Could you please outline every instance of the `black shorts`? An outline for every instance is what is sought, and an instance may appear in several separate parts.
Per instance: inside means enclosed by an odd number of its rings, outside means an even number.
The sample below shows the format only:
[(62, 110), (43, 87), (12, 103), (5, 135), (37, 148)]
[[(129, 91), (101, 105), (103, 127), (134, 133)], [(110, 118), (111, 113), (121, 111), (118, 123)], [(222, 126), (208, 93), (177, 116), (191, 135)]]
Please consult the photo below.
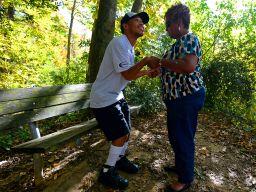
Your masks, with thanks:
[(117, 139), (130, 133), (131, 128), (130, 111), (129, 107), (125, 99), (121, 99), (121, 100), (109, 106), (101, 108), (92, 108), (94, 114), (96, 119), (98, 122), (100, 127), (104, 133), (107, 139), (107, 140), (112, 141)]

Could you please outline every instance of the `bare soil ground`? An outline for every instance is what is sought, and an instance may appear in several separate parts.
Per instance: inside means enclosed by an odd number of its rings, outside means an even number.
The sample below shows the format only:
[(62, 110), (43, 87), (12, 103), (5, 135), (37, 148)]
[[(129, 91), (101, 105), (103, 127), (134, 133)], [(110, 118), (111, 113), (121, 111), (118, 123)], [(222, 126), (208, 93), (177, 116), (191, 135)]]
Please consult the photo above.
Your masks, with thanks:
[[(199, 123), (196, 138), (196, 148), (195, 179), (193, 184), (189, 191), (200, 192), (256, 192), (256, 147), (252, 140), (251, 135), (245, 132), (242, 127), (238, 128), (226, 119), (219, 115), (211, 113), (202, 112), (199, 117)], [(107, 154), (109, 145), (105, 140), (99, 129), (83, 137), (81, 146), (77, 146), (73, 144), (69, 144), (61, 149), (54, 152), (49, 152), (43, 155), (44, 161), (45, 183), (36, 187), (33, 184), (33, 161), (31, 155), (18, 154), (12, 154), (2, 151), (0, 159), (0, 191), (18, 191), (75, 192), (93, 192), (114, 191), (97, 182), (97, 177), (101, 166), (104, 162)], [(166, 173), (163, 169), (164, 165), (173, 163), (173, 154), (168, 141), (166, 126), (165, 113), (163, 112), (153, 117), (139, 117), (133, 118), (133, 129), (129, 149), (129, 158), (138, 164), (141, 168), (138, 174), (132, 175), (120, 172), (121, 175), (129, 180), (129, 187), (124, 191), (131, 192), (161, 192), (166, 185), (176, 180), (175, 174)]]

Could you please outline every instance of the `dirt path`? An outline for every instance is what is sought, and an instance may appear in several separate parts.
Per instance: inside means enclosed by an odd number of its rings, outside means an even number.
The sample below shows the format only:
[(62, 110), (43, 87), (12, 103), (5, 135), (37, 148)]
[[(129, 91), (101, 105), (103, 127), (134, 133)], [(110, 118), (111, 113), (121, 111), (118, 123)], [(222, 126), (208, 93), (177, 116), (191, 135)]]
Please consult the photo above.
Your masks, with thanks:
[[(201, 113), (199, 119), (198, 131), (196, 137), (196, 147), (195, 180), (190, 191), (201, 192), (256, 192), (256, 153), (255, 144), (250, 143), (250, 140), (247, 134), (235, 127), (225, 119), (215, 115), (207, 113)], [(31, 156), (15, 156), (5, 155), (1, 157), (0, 162), (12, 162), (12, 164), (4, 163), (0, 164), (1, 171), (0, 178), (0, 191), (33, 191), (62, 192), (66, 191), (73, 192), (88, 191), (93, 192), (114, 191), (97, 183), (97, 177), (99, 169), (104, 162), (108, 149), (108, 145), (100, 131), (97, 131), (82, 138), (83, 144), (78, 147), (70, 145), (57, 152), (46, 154), (44, 158), (46, 170), (46, 180), (45, 185), (38, 188), (32, 187), (31, 180), (33, 172)], [(165, 113), (160, 113), (156, 117), (146, 118), (136, 117), (133, 121), (133, 128), (129, 150), (129, 158), (139, 164), (141, 168), (138, 174), (132, 175), (120, 172), (121, 175), (129, 180), (129, 187), (124, 191), (131, 192), (161, 192), (165, 185), (176, 179), (175, 174), (168, 174), (163, 171), (163, 166), (173, 162), (173, 154), (167, 139), (167, 133), (165, 124)]]

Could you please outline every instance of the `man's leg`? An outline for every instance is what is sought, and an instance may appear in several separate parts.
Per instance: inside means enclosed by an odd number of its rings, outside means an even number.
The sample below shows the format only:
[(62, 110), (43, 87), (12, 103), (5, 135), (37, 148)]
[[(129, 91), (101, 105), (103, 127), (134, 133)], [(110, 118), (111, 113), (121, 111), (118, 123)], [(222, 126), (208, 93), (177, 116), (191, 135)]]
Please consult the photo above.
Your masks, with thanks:
[[(128, 173), (137, 173), (139, 170), (139, 166), (133, 163), (127, 159), (126, 155), (125, 155), (128, 148), (128, 146), (130, 134), (129, 133), (123, 145), (123, 149), (120, 155), (120, 160), (117, 161), (116, 166), (117, 169), (124, 171)], [(131, 130), (131, 126), (130, 111), (128, 104), (123, 98), (120, 102), (121, 110), (123, 114), (127, 124), (129, 128), (129, 130)]]
[(127, 137), (127, 135), (124, 136), (113, 141), (112, 142), (109, 151), (108, 157), (106, 161), (103, 166), (98, 179), (101, 183), (110, 187), (114, 189), (125, 189), (128, 185), (128, 180), (123, 178), (116, 173), (116, 169), (115, 166), (117, 161), (120, 157), (121, 151), (122, 153), (124, 143)]
[(126, 135), (113, 141), (112, 142), (110, 148), (108, 157), (106, 161), (105, 165), (114, 166), (116, 165), (116, 163), (120, 158), (120, 157), (122, 154), (124, 150), (125, 144), (128, 137), (128, 135)]
[(130, 128), (121, 109), (121, 101), (118, 102), (106, 107), (98, 109), (93, 109), (94, 114), (103, 132), (106, 137), (111, 143), (108, 156), (105, 163), (102, 168), (98, 180), (105, 185), (109, 186), (115, 189), (125, 189), (128, 185), (128, 180), (124, 179), (117, 174), (115, 166), (117, 161), (120, 157), (121, 152), (122, 154), (124, 144), (128, 139), (129, 131), (130, 133)]

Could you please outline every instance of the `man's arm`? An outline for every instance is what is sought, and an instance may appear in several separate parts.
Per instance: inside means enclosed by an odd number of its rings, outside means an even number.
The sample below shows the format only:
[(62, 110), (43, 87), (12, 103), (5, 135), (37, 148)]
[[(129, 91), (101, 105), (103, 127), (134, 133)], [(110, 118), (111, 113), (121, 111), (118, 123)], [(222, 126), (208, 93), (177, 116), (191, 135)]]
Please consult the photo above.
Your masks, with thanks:
[(121, 72), (122, 76), (127, 80), (134, 80), (144, 75), (148, 75), (141, 70), (145, 65), (152, 66), (156, 67), (160, 65), (159, 64), (160, 59), (156, 57), (152, 56), (150, 57), (145, 57), (140, 61), (132, 67), (125, 71)]
[(147, 75), (148, 77), (153, 78), (159, 75), (160, 73), (160, 68), (156, 68), (152, 69), (142, 70), (137, 74), (137, 78)]

